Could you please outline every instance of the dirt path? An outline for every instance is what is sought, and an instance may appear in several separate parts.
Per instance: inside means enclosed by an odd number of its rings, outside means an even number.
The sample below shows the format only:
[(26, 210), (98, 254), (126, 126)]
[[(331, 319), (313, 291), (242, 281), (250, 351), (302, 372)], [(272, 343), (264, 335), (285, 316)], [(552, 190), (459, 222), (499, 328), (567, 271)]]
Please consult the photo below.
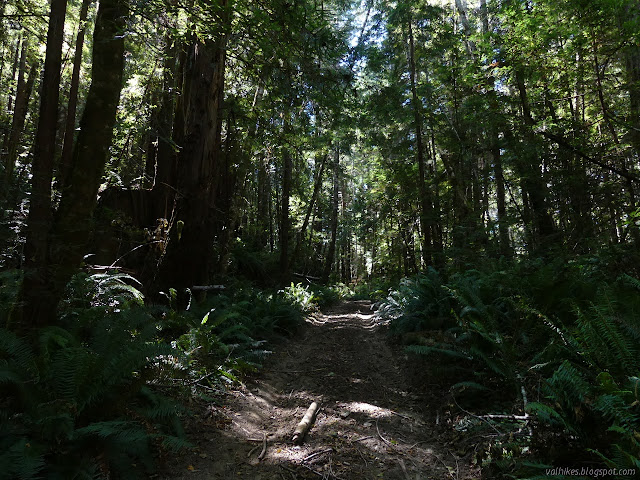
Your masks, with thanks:
[[(375, 325), (369, 302), (351, 300), (308, 320), (303, 334), (281, 345), (257, 378), (247, 383), (245, 388), (228, 393), (227, 408), (214, 410), (212, 415), (191, 428), (190, 436), (197, 445), (195, 452), (169, 466), (174, 473), (164, 479), (252, 479), (383, 479), (388, 480), (468, 478), (470, 472), (461, 472), (462, 466), (438, 433), (439, 415), (426, 405), (424, 400), (410, 393), (402, 372), (402, 361), (390, 348), (385, 333)], [(313, 401), (320, 402), (320, 410), (314, 425), (302, 445), (296, 446), (290, 441), (295, 427)], [(265, 434), (267, 438), (264, 458), (258, 458), (263, 450)]]

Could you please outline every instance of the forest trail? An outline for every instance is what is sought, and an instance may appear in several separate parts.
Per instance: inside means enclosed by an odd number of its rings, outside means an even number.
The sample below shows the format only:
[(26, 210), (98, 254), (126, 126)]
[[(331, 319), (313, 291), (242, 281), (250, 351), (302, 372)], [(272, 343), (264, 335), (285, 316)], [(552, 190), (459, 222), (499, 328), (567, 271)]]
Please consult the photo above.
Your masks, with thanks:
[[(196, 444), (195, 450), (186, 456), (169, 461), (167, 467), (174, 473), (161, 477), (167, 480), (236, 479), (382, 479), (389, 480), (467, 478), (473, 473), (456, 456), (439, 423), (437, 408), (430, 408), (427, 400), (411, 393), (403, 369), (403, 359), (389, 344), (384, 328), (376, 324), (369, 301), (348, 301), (308, 319), (302, 332), (294, 338), (279, 345), (261, 373), (241, 388), (229, 392), (223, 409), (215, 408), (197, 424), (188, 426), (190, 440)], [(294, 429), (313, 400), (321, 405), (314, 425), (300, 447), (291, 442)], [(258, 459), (263, 450), (265, 434), (267, 441), (263, 459)]]

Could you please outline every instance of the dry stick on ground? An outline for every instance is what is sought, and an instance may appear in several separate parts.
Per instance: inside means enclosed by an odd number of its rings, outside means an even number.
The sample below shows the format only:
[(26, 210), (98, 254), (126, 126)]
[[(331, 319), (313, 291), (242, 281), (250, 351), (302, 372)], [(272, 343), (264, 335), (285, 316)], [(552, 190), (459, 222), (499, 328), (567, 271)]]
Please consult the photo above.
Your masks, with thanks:
[(414, 419), (410, 417), (399, 413), (392, 410), (389, 410), (390, 413), (399, 417), (403, 418), (407, 420), (411, 420), (414, 421)]
[(384, 438), (380, 432), (378, 424), (378, 422), (376, 419), (376, 428), (378, 435), (382, 441), (390, 447), (393, 448), (393, 444)]
[(303, 418), (298, 425), (295, 430), (293, 435), (292, 440), (294, 444), (299, 444), (303, 442), (304, 437), (310, 429), (312, 425), (318, 410), (319, 406), (317, 402), (313, 402), (308, 409)]
[(263, 459), (266, 453), (267, 445), (267, 434), (265, 433), (263, 433), (263, 441), (262, 450), (258, 457), (258, 459), (259, 461)]
[(301, 460), (304, 462), (311, 460), (313, 458), (323, 454), (333, 452), (333, 448), (327, 448), (329, 449), (322, 450), (309, 455)]

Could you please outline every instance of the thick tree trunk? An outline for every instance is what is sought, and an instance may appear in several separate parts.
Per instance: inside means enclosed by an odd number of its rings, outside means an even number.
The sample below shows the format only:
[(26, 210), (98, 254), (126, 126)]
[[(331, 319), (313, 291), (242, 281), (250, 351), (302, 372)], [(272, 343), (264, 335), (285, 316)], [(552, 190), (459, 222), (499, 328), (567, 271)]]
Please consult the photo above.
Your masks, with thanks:
[[(213, 254), (214, 215), (217, 181), (222, 166), (220, 159), (221, 129), (221, 110), (223, 98), (227, 35), (223, 34), (215, 40), (194, 40), (187, 54), (185, 65), (183, 92), (178, 109), (178, 115), (184, 119), (182, 131), (174, 132), (182, 148), (178, 158), (177, 198), (174, 219), (165, 255), (159, 273), (159, 279), (162, 286), (189, 287), (195, 284), (206, 284), (209, 278)], [(227, 0), (220, 0), (219, 4), (224, 10)]]
[[(629, 95), (629, 104), (630, 108), (629, 123), (630, 123), (629, 138), (637, 156), (640, 156), (640, 46), (632, 40), (624, 50), (624, 57), (627, 76), (627, 88)], [(625, 21), (633, 20), (637, 22), (640, 17), (640, 2), (637, 0), (630, 0), (625, 9), (627, 14), (625, 18), (618, 21), (621, 23)]]
[(523, 71), (516, 68), (515, 73), (516, 85), (519, 92), (526, 130), (525, 135), (528, 144), (527, 149), (528, 155), (524, 156), (517, 164), (524, 189), (529, 197), (532, 213), (534, 230), (536, 238), (534, 248), (539, 249), (542, 253), (552, 244), (555, 233), (555, 226), (547, 202), (547, 187), (542, 177), (541, 166), (538, 150), (538, 145), (531, 129), (535, 126), (529, 103)]
[(182, 68), (183, 61), (177, 59), (178, 51), (167, 34), (165, 41), (163, 69), (163, 85), (160, 100), (160, 107), (157, 117), (157, 126), (156, 139), (157, 143), (154, 173), (153, 190), (159, 193), (166, 212), (165, 218), (167, 218), (173, 206), (173, 199), (176, 185), (177, 167), (177, 157), (171, 140), (175, 129), (183, 129), (183, 124), (178, 125), (174, 115), (175, 106), (174, 95), (174, 89), (182, 87), (177, 85), (176, 78), (180, 77), (178, 67)]
[(73, 67), (70, 87), (69, 92), (68, 106), (64, 132), (64, 138), (58, 174), (58, 189), (64, 188), (65, 179), (68, 177), (73, 155), (73, 145), (75, 134), (77, 103), (79, 87), (80, 75), (82, 64), (82, 54), (87, 23), (88, 10), (92, 0), (83, 0), (79, 18), (79, 26), (75, 46)]
[(49, 235), (51, 224), (51, 184), (53, 175), (58, 107), (62, 47), (67, 0), (52, 0), (50, 11), (43, 79), (40, 96), (41, 100), (34, 146), (32, 173), (32, 185), (25, 246), (25, 274), (18, 299), (18, 304), (22, 306), (20, 318), (14, 319), (23, 327), (45, 325), (54, 319), (54, 312), (57, 301), (56, 294), (49, 289), (50, 275), (48, 266)]
[(53, 227), (51, 252), (51, 287), (57, 303), (66, 285), (79, 266), (86, 251), (87, 242), (92, 229), (92, 217), (96, 204), (97, 196), (109, 155), (123, 80), (124, 64), (124, 31), (128, 10), (128, 0), (101, 0), (97, 14), (93, 41), (92, 64), (92, 78), (84, 110), (79, 125), (79, 133), (73, 150), (72, 161)]

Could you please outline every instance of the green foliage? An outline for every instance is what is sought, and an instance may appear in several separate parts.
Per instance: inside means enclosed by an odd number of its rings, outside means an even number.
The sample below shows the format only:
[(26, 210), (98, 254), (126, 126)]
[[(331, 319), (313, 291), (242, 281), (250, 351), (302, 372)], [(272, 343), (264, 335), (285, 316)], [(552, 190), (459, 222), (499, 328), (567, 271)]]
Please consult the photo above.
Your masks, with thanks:
[(310, 291), (309, 286), (304, 286), (300, 283), (296, 284), (292, 283), (282, 291), (284, 298), (304, 311), (312, 311), (316, 306), (314, 303), (314, 294)]
[(0, 402), (2, 409), (0, 428), (4, 433), (0, 440), (0, 471), (8, 478), (94, 478), (106, 476), (135, 478), (150, 472), (153, 465), (153, 450), (159, 445), (174, 449), (185, 446), (178, 420), (179, 406), (153, 390), (152, 383), (162, 359), (174, 355), (174, 350), (158, 339), (155, 319), (139, 304), (142, 294), (125, 282), (124, 276), (104, 274), (97, 276), (78, 275), (73, 281), (70, 290), (74, 295), (65, 302), (60, 325), (38, 329), (30, 338), (21, 338), (10, 331), (0, 328)]
[[(294, 285), (285, 291), (270, 293), (237, 282), (221, 293), (212, 295), (203, 303), (191, 305), (187, 311), (179, 311), (171, 307), (162, 309), (157, 313), (161, 318), (160, 325), (161, 335), (176, 339), (172, 342), (180, 353), (177, 359), (177, 368), (185, 377), (183, 383), (200, 386), (206, 389), (217, 389), (228, 383), (238, 381), (241, 375), (255, 370), (270, 352), (265, 345), (267, 341), (277, 336), (288, 335), (295, 331), (301, 322), (303, 304), (300, 299), (309, 306), (312, 294), (305, 289)], [(169, 298), (175, 297), (175, 291), (170, 291)]]
[(403, 279), (400, 283), (398, 289), (390, 292), (386, 300), (379, 305), (377, 317), (392, 320), (392, 329), (400, 333), (444, 327), (452, 325), (451, 319), (452, 299), (451, 292), (445, 288), (437, 271), (430, 268), (426, 274), (419, 275), (411, 279)]
[[(598, 459), (613, 468), (637, 468), (640, 457), (640, 419), (637, 373), (640, 369), (638, 346), (640, 298), (637, 293), (640, 282), (628, 275), (612, 276), (606, 266), (585, 257), (569, 262), (528, 262), (479, 271), (470, 270), (453, 276), (446, 283), (434, 272), (403, 281), (381, 306), (378, 314), (391, 324), (391, 331), (409, 343), (407, 350), (414, 355), (446, 359), (447, 363), (458, 364), (455, 392), (468, 390), (467, 385), (474, 385), (473, 390), (486, 396), (487, 391), (501, 391), (501, 404), (506, 391), (516, 411), (523, 409), (521, 391), (536, 392), (535, 400), (526, 404), (525, 411), (535, 419), (533, 436), (519, 437), (518, 452), (526, 447), (527, 455), (517, 454), (523, 459), (500, 464), (504, 457), (487, 454), (493, 460), (484, 463), (488, 473), (519, 471), (518, 475), (533, 474), (535, 468), (526, 467), (522, 461), (533, 455), (546, 461), (553, 461), (553, 453), (563, 450), (590, 460)], [(506, 417), (501, 428), (513, 431), (513, 423)], [(448, 308), (449, 318), (445, 322), (435, 321)], [(486, 448), (496, 448), (494, 441)]]

